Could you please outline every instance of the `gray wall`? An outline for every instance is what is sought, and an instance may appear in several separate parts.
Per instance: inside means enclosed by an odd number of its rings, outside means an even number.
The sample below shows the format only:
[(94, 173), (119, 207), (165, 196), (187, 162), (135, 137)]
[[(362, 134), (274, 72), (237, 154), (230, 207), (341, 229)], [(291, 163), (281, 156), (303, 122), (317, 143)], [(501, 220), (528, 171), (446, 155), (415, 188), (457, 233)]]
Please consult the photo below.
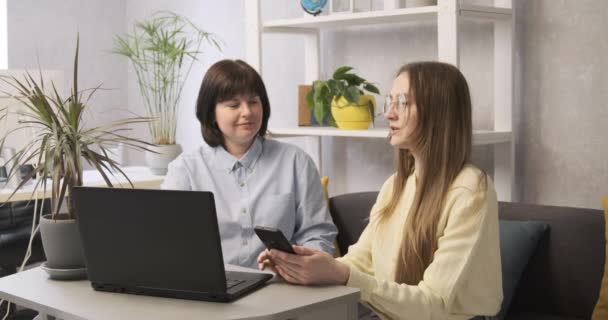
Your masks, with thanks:
[[(598, 208), (601, 195), (608, 194), (608, 94), (604, 88), (608, 86), (608, 40), (605, 36), (608, 24), (602, 12), (608, 12), (608, 1), (515, 0), (516, 26), (514, 124), (515, 128), (517, 192), (523, 202)], [(135, 20), (161, 9), (169, 9), (186, 15), (201, 27), (219, 35), (227, 44), (223, 54), (208, 50), (202, 62), (195, 67), (182, 98), (178, 141), (188, 150), (201, 143), (198, 125), (193, 117), (195, 99), (202, 76), (210, 64), (222, 58), (241, 58), (245, 57), (244, 6), (241, 0), (213, 1), (137, 1), (133, 0), (77, 1), (8, 0), (9, 68), (36, 68), (36, 52), (43, 68), (63, 69), (70, 75), (76, 29), (81, 33), (81, 75), (83, 86), (91, 87), (103, 81), (105, 87), (119, 88), (99, 95), (94, 104), (104, 111), (117, 107), (127, 107), (136, 112), (143, 111), (136, 83), (130, 67), (125, 60), (106, 53), (112, 46), (112, 36), (127, 30)], [(322, 76), (327, 76), (337, 65), (350, 64), (370, 80), (377, 82), (382, 91), (387, 91), (395, 71), (404, 62), (436, 58), (436, 28), (433, 24), (415, 25), (403, 24), (323, 32), (322, 41)], [(392, 152), (383, 140), (361, 140), (342, 138), (324, 138), (324, 164), (330, 177), (331, 194), (377, 189), (392, 171)], [(275, 34), (263, 36), (263, 72), (273, 107), (271, 126), (295, 126), (297, 121), (295, 111), (296, 87), (303, 82), (302, 38)], [(492, 32), (488, 24), (468, 23), (463, 26), (462, 68), (470, 83), (474, 101), (474, 122), (476, 130), (492, 128), (492, 82), (486, 70), (492, 70)], [(293, 17), (302, 15), (296, 1), (264, 0), (263, 19)], [(491, 170), (491, 148), (478, 148), (474, 158), (484, 168)], [(130, 164), (143, 164), (142, 155), (130, 154)], [(97, 119), (119, 117), (122, 113), (106, 112)], [(303, 139), (291, 139), (307, 150), (310, 146)], [(138, 136), (147, 138), (147, 131), (142, 128), (135, 131)], [(377, 126), (387, 125), (382, 119)]]
[(518, 39), (516, 83), (519, 90), (517, 97), (518, 106), (514, 119), (518, 130), (516, 149), (517, 176), (522, 201), (536, 203), (599, 208), (601, 196), (608, 195), (608, 62), (608, 38), (605, 33), (608, 28), (608, 2), (593, 0), (573, 0), (563, 1), (546, 0), (520, 1), (516, 2), (516, 27)]

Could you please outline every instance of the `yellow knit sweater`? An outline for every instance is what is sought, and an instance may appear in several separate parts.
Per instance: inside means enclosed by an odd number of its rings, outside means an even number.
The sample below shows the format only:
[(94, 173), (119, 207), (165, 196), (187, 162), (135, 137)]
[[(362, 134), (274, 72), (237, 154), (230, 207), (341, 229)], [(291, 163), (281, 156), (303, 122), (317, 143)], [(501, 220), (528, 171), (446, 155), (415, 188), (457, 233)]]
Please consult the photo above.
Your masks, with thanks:
[(377, 212), (388, 203), (393, 187), (394, 174), (387, 180), (382, 187), (371, 213), (370, 222), (355, 245), (349, 247), (348, 254), (338, 260), (350, 266), (350, 275), (347, 285), (361, 289), (361, 299), (383, 318), (394, 319), (469, 319), (478, 315), (494, 315), (499, 311), (503, 297), (496, 193), (489, 177), (486, 190), (480, 182), (482, 171), (468, 164), (459, 174), (448, 191), (438, 227), (438, 249), (434, 254), (433, 261), (425, 270), (422, 281), (415, 286), (394, 282), (395, 265), (403, 235), (404, 224), (416, 190), (415, 178), (409, 177), (395, 213), (384, 223), (377, 223)]

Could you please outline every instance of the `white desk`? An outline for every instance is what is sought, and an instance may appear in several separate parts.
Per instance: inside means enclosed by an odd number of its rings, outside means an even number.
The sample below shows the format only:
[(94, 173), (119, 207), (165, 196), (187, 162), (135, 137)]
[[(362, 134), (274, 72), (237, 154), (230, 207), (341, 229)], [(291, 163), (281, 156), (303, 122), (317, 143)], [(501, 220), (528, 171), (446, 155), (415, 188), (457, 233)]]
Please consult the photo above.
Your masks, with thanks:
[[(231, 303), (219, 303), (101, 292), (92, 290), (89, 281), (58, 281), (50, 280), (45, 272), (39, 268), (0, 278), (0, 298), (37, 311), (42, 314), (67, 320), (76, 319), (193, 319), (330, 319), (357, 319), (357, 303), (359, 299), (359, 290), (343, 286), (310, 287), (291, 285), (274, 279), (264, 287)], [(231, 270), (242, 270), (243, 268), (227, 266)]]
[[(147, 167), (124, 167), (122, 169), (133, 183), (136, 188), (148, 188), (153, 189), (160, 188), (160, 185), (164, 179), (164, 176), (153, 175)], [(8, 188), (0, 189), (0, 202), (29, 200), (32, 196), (32, 191), (36, 181), (32, 181), (21, 189), (9, 200), (8, 199), (14, 190)], [(83, 173), (83, 184), (89, 186), (105, 186), (106, 184), (101, 175), (97, 170), (85, 170)], [(117, 187), (129, 188), (130, 186), (127, 180), (117, 171), (113, 177), (109, 175), (110, 181)], [(40, 185), (34, 198), (37, 197), (40, 199), (45, 198), (50, 198), (51, 192), (51, 181), (47, 182), (47, 191), (44, 196)]]

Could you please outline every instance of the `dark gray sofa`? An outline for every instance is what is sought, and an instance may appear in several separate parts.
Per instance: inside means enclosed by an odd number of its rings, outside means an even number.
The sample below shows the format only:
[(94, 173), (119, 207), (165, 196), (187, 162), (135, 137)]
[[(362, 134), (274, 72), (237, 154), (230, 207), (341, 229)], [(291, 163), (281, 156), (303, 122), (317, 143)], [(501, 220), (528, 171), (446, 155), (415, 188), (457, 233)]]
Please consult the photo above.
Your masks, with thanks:
[[(600, 210), (499, 202), (499, 219), (516, 220), (533, 220), (542, 221), (549, 225), (549, 230), (544, 234), (523, 273), (518, 285), (506, 318), (510, 320), (537, 319), (544, 320), (581, 319), (590, 319), (599, 294), (600, 285), (604, 270), (605, 252), (605, 225), (603, 212)], [(339, 231), (337, 242), (341, 253), (347, 252), (348, 246), (356, 242), (367, 223), (367, 218), (377, 196), (377, 192), (365, 192), (335, 196), (330, 199), (330, 211)]]
[[(14, 273), (16, 267), (20, 265), (25, 254), (31, 233), (31, 227), (34, 211), (34, 202), (26, 201), (19, 201), (15, 202), (0, 203), (0, 276)], [(32, 246), (32, 255), (29, 261), (30, 263), (44, 261), (45, 259), (41, 244), (40, 237), (36, 236)], [(51, 204), (47, 200), (44, 205), (47, 209)]]

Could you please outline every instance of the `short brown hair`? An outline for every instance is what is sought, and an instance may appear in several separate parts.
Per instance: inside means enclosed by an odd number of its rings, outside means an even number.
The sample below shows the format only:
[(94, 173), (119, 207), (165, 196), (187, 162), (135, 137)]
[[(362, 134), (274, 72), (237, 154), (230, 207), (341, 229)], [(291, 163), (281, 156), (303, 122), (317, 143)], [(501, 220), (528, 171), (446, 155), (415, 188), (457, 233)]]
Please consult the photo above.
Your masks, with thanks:
[(215, 120), (215, 108), (217, 103), (231, 99), (238, 95), (247, 94), (254, 94), (260, 97), (263, 109), (263, 115), (261, 128), (258, 132), (258, 136), (265, 136), (267, 129), (268, 120), (270, 116), (270, 105), (265, 86), (261, 77), (258, 72), (245, 62), (241, 60), (221, 60), (212, 65), (206, 73), (201, 84), (197, 101), (196, 110), (196, 116), (200, 123), (203, 138), (207, 144), (213, 147), (220, 145), (224, 146), (224, 137)]

